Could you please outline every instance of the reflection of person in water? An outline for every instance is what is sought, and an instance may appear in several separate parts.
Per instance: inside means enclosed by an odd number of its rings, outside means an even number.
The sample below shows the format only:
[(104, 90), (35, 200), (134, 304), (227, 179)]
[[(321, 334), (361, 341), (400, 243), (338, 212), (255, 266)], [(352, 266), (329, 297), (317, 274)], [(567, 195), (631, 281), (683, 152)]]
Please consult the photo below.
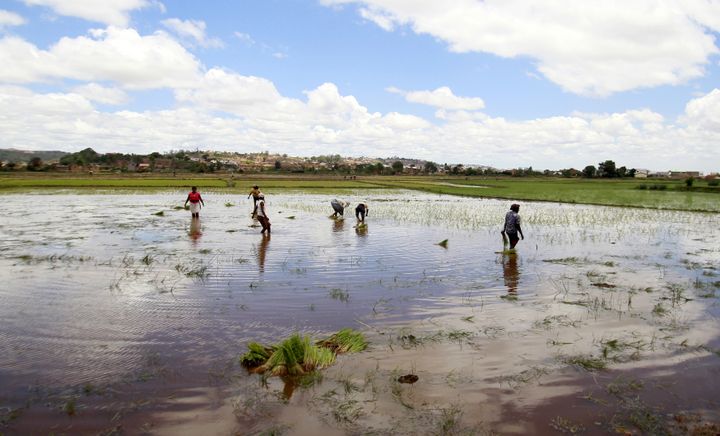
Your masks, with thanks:
[(196, 242), (202, 235), (201, 223), (199, 218), (197, 219), (193, 219), (190, 224), (189, 235), (192, 241)]
[(502, 256), (504, 282), (508, 289), (508, 295), (517, 295), (519, 279), (518, 258), (516, 253), (509, 253)]
[(334, 211), (333, 215), (332, 216), (337, 218), (338, 214), (342, 217), (344, 213), (344, 209), (348, 207), (350, 203), (336, 199), (331, 200), (331, 205)]
[(345, 220), (343, 220), (337, 219), (339, 220), (334, 220), (332, 221), (333, 225), (332, 230), (334, 232), (342, 232), (344, 228)]
[(269, 233), (267, 234), (263, 234), (262, 239), (259, 245), (257, 250), (258, 260), (258, 264), (260, 272), (264, 271), (267, 249), (271, 238)]

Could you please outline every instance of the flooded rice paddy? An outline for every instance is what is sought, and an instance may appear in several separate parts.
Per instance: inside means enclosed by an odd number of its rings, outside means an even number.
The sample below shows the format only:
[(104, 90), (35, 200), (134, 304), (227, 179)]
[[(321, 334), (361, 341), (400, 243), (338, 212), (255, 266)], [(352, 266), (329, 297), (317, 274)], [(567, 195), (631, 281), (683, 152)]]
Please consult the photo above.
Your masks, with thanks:
[[(520, 205), (525, 237), (515, 253), (503, 252), (499, 229), (510, 202), (381, 190), (338, 193), (352, 204), (342, 219), (331, 219), (330, 195), (286, 191), (267, 196), (273, 235), (262, 236), (245, 195), (223, 192), (203, 192), (207, 205), (198, 221), (191, 221), (188, 211), (179, 210), (186, 192), (89, 194), (63, 191), (6, 195), (0, 235), (0, 433), (6, 434), (264, 434), (479, 434), (574, 433), (717, 434), (720, 384), (720, 215), (714, 214), (527, 202)], [(246, 372), (237, 362), (251, 341), (275, 344), (296, 331), (320, 338), (347, 326), (362, 331), (371, 345), (364, 353), (341, 356), (331, 368), (291, 382)], [(371, 206), (366, 227), (357, 227), (352, 210), (360, 200)], [(406, 375), (418, 376), (416, 383), (400, 383)]]

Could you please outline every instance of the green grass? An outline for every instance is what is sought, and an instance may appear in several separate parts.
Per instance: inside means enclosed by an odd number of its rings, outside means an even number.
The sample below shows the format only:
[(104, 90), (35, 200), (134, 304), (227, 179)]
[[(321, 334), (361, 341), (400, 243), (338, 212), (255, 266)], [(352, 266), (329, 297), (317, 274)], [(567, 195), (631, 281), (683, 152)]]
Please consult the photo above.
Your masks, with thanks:
[(586, 179), (488, 177), (412, 176), (362, 176), (355, 180), (346, 180), (336, 175), (253, 175), (234, 179), (230, 185), (228, 176), (223, 174), (201, 175), (183, 175), (179, 178), (157, 175), (114, 175), (74, 176), (66, 174), (39, 174), (19, 173), (0, 176), (0, 189), (75, 188), (81, 189), (90, 188), (188, 188), (193, 185), (201, 188), (212, 188), (244, 193), (256, 182), (266, 192), (296, 189), (307, 191), (332, 192), (344, 189), (408, 189), (440, 194), (507, 199), (517, 201), (541, 201), (682, 210), (720, 212), (720, 187), (708, 186), (706, 182), (698, 182), (698, 190), (687, 191), (682, 180), (642, 181), (644, 185), (650, 187), (662, 184), (666, 189), (638, 189), (639, 182), (635, 179), (613, 180)]

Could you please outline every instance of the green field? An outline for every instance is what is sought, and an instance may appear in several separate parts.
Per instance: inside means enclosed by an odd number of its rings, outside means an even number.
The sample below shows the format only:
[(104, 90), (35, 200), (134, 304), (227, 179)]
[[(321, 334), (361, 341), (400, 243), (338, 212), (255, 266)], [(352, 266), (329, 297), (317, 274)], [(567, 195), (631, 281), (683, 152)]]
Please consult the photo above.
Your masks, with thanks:
[[(177, 178), (152, 175), (105, 175), (72, 177), (67, 175), (37, 174), (25, 174), (0, 176), (0, 189), (6, 192), (59, 188), (82, 189), (92, 188), (123, 189), (185, 188), (194, 185), (201, 188), (222, 189), (240, 192), (247, 192), (252, 184), (258, 183), (265, 191), (292, 189), (319, 191), (349, 189), (409, 189), (442, 194), (505, 199), (520, 201), (543, 201), (697, 211), (720, 212), (720, 188), (707, 186), (705, 181), (695, 181), (695, 191), (685, 191), (683, 181), (659, 181), (540, 178), (502, 178), (431, 176), (373, 176), (350, 179), (340, 176), (316, 176), (312, 175), (280, 176), (255, 175), (230, 178), (226, 175), (184, 175)], [(664, 185), (664, 189), (637, 189), (642, 184), (647, 186)]]

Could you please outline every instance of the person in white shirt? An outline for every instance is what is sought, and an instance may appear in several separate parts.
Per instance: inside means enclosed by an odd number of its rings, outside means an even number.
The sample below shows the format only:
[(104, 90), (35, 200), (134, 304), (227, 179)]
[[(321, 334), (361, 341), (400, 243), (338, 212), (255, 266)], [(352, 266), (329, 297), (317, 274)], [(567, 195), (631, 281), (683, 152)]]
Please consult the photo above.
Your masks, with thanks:
[(262, 227), (261, 233), (265, 233), (267, 230), (267, 234), (270, 234), (271, 230), (270, 231), (271, 226), (266, 207), (264, 194), (261, 192), (258, 196), (257, 209), (256, 213), (258, 221), (261, 223)]

